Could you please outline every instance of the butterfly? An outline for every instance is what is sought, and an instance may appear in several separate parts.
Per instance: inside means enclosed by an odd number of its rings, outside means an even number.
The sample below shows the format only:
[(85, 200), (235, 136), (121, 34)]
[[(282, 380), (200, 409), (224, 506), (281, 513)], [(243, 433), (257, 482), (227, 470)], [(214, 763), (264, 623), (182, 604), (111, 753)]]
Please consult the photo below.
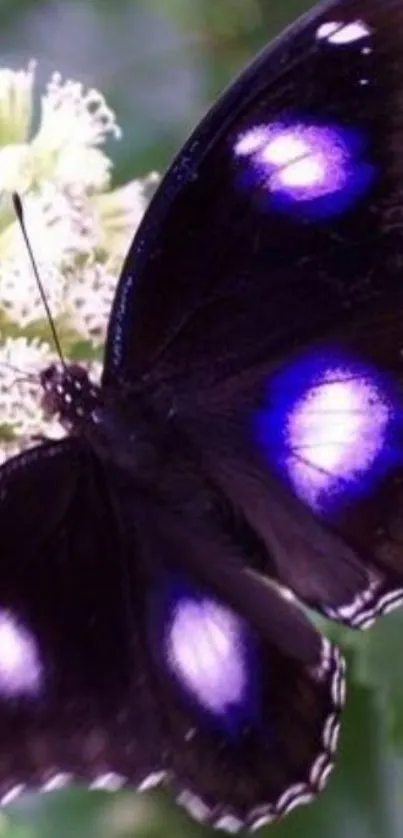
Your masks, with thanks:
[(325, 784), (334, 760), (344, 695), (344, 662), (337, 648), (316, 630), (303, 605), (350, 627), (363, 628), (403, 600), (403, 319), (402, 315), (403, 71), (403, 5), (396, 0), (338, 0), (319, 5), (264, 51), (219, 100), (178, 155), (154, 197), (126, 258), (110, 317), (101, 385), (94, 385), (80, 366), (49, 367), (41, 375), (45, 403), (69, 429), (63, 441), (45, 441), (5, 463), (0, 470), (0, 794), (4, 804), (25, 788), (53, 789), (73, 780), (100, 787), (169, 785), (194, 817), (230, 831), (260, 827), (313, 798)]

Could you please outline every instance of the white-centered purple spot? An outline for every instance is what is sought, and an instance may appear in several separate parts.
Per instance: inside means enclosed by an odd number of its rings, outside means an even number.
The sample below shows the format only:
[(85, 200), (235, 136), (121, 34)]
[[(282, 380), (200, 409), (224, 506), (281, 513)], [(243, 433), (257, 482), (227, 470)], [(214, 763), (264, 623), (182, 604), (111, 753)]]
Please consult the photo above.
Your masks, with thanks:
[[(348, 149), (337, 132), (326, 127), (297, 124), (287, 126), (280, 124), (274, 124), (266, 127), (265, 139), (253, 153), (253, 164), (266, 178), (266, 187), (275, 192), (283, 190), (292, 193), (294, 200), (305, 200), (315, 198), (341, 188), (346, 184), (347, 175)], [(247, 133), (237, 142), (236, 153), (240, 154), (239, 148), (243, 149), (251, 143)], [(264, 130), (261, 126), (259, 135), (263, 136)]]
[(304, 205), (304, 212), (310, 212), (314, 215), (326, 217), (341, 211), (366, 190), (373, 179), (375, 168), (362, 158), (363, 142), (359, 132), (334, 125), (312, 124), (301, 120), (287, 123), (279, 122), (253, 126), (240, 134), (234, 144), (234, 152), (239, 164), (242, 183), (250, 189), (253, 185), (269, 197), (277, 208), (289, 209), (293, 206)]
[(293, 453), (287, 459), (289, 474), (298, 492), (314, 506), (322, 492), (330, 492), (334, 483), (338, 484), (341, 480), (351, 481), (371, 467), (382, 447), (390, 415), (390, 409), (382, 394), (370, 379), (352, 377), (349, 368), (328, 368), (318, 382), (299, 400), (290, 413), (285, 430), (288, 440), (288, 446)]
[(217, 715), (225, 714), (230, 706), (244, 701), (247, 684), (247, 665), (245, 645), (241, 620), (230, 610), (208, 598), (196, 599), (182, 597), (177, 601), (169, 631), (167, 642), (169, 663), (176, 676), (201, 704), (207, 710)]
[(337, 21), (330, 21), (322, 24), (317, 28), (316, 36), (318, 40), (325, 40), (334, 45), (343, 45), (350, 44), (368, 37), (372, 32), (366, 23), (360, 20), (357, 20), (347, 24)]
[(270, 459), (287, 477), (297, 494), (314, 509), (325, 512), (337, 502), (368, 491), (385, 472), (394, 467), (401, 454), (396, 445), (394, 432), (397, 413), (397, 406), (386, 384), (374, 369), (351, 360), (336, 357), (315, 356), (296, 363), (274, 377), (269, 387), (268, 407), (259, 413), (257, 426), (258, 436)]
[(32, 634), (8, 610), (0, 609), (0, 695), (9, 698), (38, 693), (42, 679), (42, 671), (37, 644)]

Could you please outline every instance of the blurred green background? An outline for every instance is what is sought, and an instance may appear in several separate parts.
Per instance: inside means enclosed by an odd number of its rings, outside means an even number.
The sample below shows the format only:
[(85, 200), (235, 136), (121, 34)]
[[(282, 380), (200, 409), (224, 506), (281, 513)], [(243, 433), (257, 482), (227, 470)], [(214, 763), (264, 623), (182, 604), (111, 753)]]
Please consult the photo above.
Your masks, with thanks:
[[(111, 0), (0, 0), (0, 52), (2, 65), (17, 68), (26, 65), (32, 56), (38, 60), (39, 80), (46, 80), (53, 70), (99, 88), (116, 111), (124, 133), (122, 141), (110, 147), (117, 182), (148, 173), (152, 169), (163, 170), (188, 133), (220, 91), (264, 43), (311, 4), (306, 0)], [(377, 628), (360, 636), (337, 629), (337, 637), (349, 659), (349, 693), (338, 763), (327, 789), (315, 804), (295, 811), (282, 823), (262, 831), (276, 838), (385, 838), (403, 835), (403, 663), (402, 658), (403, 612), (385, 618)], [(132, 793), (109, 794), (99, 792), (72, 791), (42, 796), (31, 796), (7, 808), (4, 820), (0, 819), (0, 838), (119, 838), (157, 836), (172, 838), (195, 838), (209, 833), (209, 829), (196, 825), (162, 793), (139, 795)]]

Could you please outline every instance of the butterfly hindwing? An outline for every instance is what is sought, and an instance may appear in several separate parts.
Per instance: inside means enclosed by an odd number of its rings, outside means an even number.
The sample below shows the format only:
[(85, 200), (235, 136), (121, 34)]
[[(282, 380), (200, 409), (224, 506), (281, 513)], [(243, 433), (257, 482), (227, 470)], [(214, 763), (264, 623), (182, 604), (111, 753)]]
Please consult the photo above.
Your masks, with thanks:
[(277, 588), (245, 570), (240, 555), (213, 529), (209, 520), (192, 525), (181, 520), (181, 516), (156, 507), (141, 515), (142, 524), (138, 530), (142, 559), (148, 575), (144, 619), (154, 683), (164, 724), (161, 747), (166, 775), (177, 789), (178, 799), (195, 818), (235, 831), (243, 826), (252, 827), (274, 820), (299, 803), (308, 802), (323, 787), (330, 772), (338, 736), (339, 715), (344, 699), (344, 665), (337, 650), (317, 632), (295, 604)]
[(127, 587), (125, 544), (102, 477), (88, 451), (83, 452), (76, 441), (62, 441), (37, 447), (4, 464), (0, 471), (0, 740), (1, 744), (0, 797), (3, 803), (25, 788), (52, 789), (74, 780), (99, 786), (119, 784), (121, 775), (137, 786), (159, 767), (160, 751), (159, 719), (146, 675), (147, 660), (139, 636), (132, 629)]
[(191, 138), (169, 172), (147, 214), (126, 261), (110, 323), (104, 379), (108, 386), (118, 379), (143, 390), (182, 424), (234, 505), (257, 532), (269, 552), (266, 570), (324, 613), (355, 626), (367, 626), (376, 615), (396, 605), (403, 597), (403, 561), (401, 557), (402, 402), (401, 253), (403, 245), (401, 214), (403, 176), (401, 168), (403, 71), (400, 58), (403, 29), (403, 8), (397, 0), (337, 0), (317, 7), (266, 50), (227, 92)]
[[(122, 493), (112, 475), (102, 474), (93, 458), (76, 442), (47, 443), (12, 460), (0, 470), (0, 739), (3, 747), (0, 768), (0, 798), (4, 804), (25, 788), (51, 790), (74, 780), (113, 789), (127, 783), (146, 789), (163, 780), (176, 786), (178, 799), (195, 817), (232, 830), (276, 819), (297, 804), (309, 800), (323, 787), (332, 766), (344, 693), (344, 665), (336, 649), (317, 633), (297, 607), (257, 577), (244, 574), (243, 566), (215, 536), (210, 542), (200, 523), (196, 531), (183, 529), (176, 514)], [(221, 570), (213, 586), (205, 585), (204, 558), (207, 549), (220, 555)], [(21, 528), (21, 501), (35, 491), (30, 510), (36, 518)], [(190, 549), (192, 572), (183, 569)]]

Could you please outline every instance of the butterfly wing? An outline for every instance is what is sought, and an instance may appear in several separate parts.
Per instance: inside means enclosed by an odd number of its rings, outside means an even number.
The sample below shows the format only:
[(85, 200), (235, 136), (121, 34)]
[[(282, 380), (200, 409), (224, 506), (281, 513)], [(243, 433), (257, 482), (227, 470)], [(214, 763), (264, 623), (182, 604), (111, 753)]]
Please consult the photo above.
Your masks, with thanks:
[[(73, 778), (100, 787), (122, 783), (120, 775), (128, 775), (132, 783), (139, 784), (160, 765), (158, 717), (154, 710), (154, 698), (145, 679), (146, 663), (136, 634), (130, 630), (131, 611), (127, 599), (122, 538), (108, 499), (102, 495), (104, 484), (88, 452), (83, 452), (75, 440), (58, 443), (47, 443), (7, 462), (0, 470), (0, 734), (0, 798), (4, 804), (25, 788), (56, 789)], [(134, 734), (136, 747), (134, 759), (131, 749)]]
[[(243, 825), (256, 825), (278, 817), (297, 804), (311, 799), (324, 785), (331, 768), (344, 694), (344, 664), (334, 646), (322, 639), (296, 606), (284, 599), (276, 588), (245, 572), (242, 564), (213, 533), (187, 531), (176, 517), (115, 486), (111, 475), (107, 481), (91, 455), (76, 440), (45, 444), (8, 462), (0, 471), (0, 742), (0, 800), (6, 804), (25, 788), (55, 789), (75, 779), (99, 788), (116, 788), (126, 783), (145, 789), (164, 780), (177, 786), (178, 800), (196, 817), (233, 831)], [(221, 573), (206, 588), (205, 550), (219, 550)]]
[(173, 414), (204, 452), (205, 464), (264, 543), (268, 555), (266, 569), (324, 613), (359, 627), (402, 600), (403, 558), (401, 547), (402, 412), (401, 371), (402, 248), (401, 199), (403, 180), (401, 168), (403, 71), (400, 56), (403, 33), (403, 8), (398, 0), (340, 0), (319, 6), (259, 57), (210, 113), (182, 151), (162, 185), (129, 252), (117, 293), (109, 331), (104, 378), (106, 386), (119, 381), (149, 389), (155, 402)]
[(132, 382), (142, 374), (192, 378), (224, 375), (268, 357), (273, 360), (343, 323), (350, 310), (399, 287), (396, 254), (401, 238), (391, 215), (399, 210), (399, 125), (396, 114), (402, 82), (396, 60), (401, 52), (402, 10), (398, 0), (344, 0), (322, 4), (266, 49), (214, 107), (182, 150), (157, 192), (127, 256), (111, 316), (105, 363), (104, 382), (122, 378)]
[[(243, 559), (208, 518), (184, 521), (181, 512), (139, 499), (136, 514), (136, 537), (138, 553), (145, 575), (144, 588), (134, 594), (135, 612), (149, 652), (149, 675), (160, 710), (162, 767), (167, 781), (175, 786), (178, 800), (194, 817), (233, 832), (244, 826), (251, 828), (279, 818), (296, 805), (309, 801), (323, 788), (331, 769), (338, 736), (340, 710), (344, 701), (344, 664), (337, 649), (318, 634), (299, 608), (274, 585), (270, 585), (255, 574), (245, 570)], [(130, 505), (121, 498), (120, 508), (125, 507), (125, 517), (129, 521)]]

